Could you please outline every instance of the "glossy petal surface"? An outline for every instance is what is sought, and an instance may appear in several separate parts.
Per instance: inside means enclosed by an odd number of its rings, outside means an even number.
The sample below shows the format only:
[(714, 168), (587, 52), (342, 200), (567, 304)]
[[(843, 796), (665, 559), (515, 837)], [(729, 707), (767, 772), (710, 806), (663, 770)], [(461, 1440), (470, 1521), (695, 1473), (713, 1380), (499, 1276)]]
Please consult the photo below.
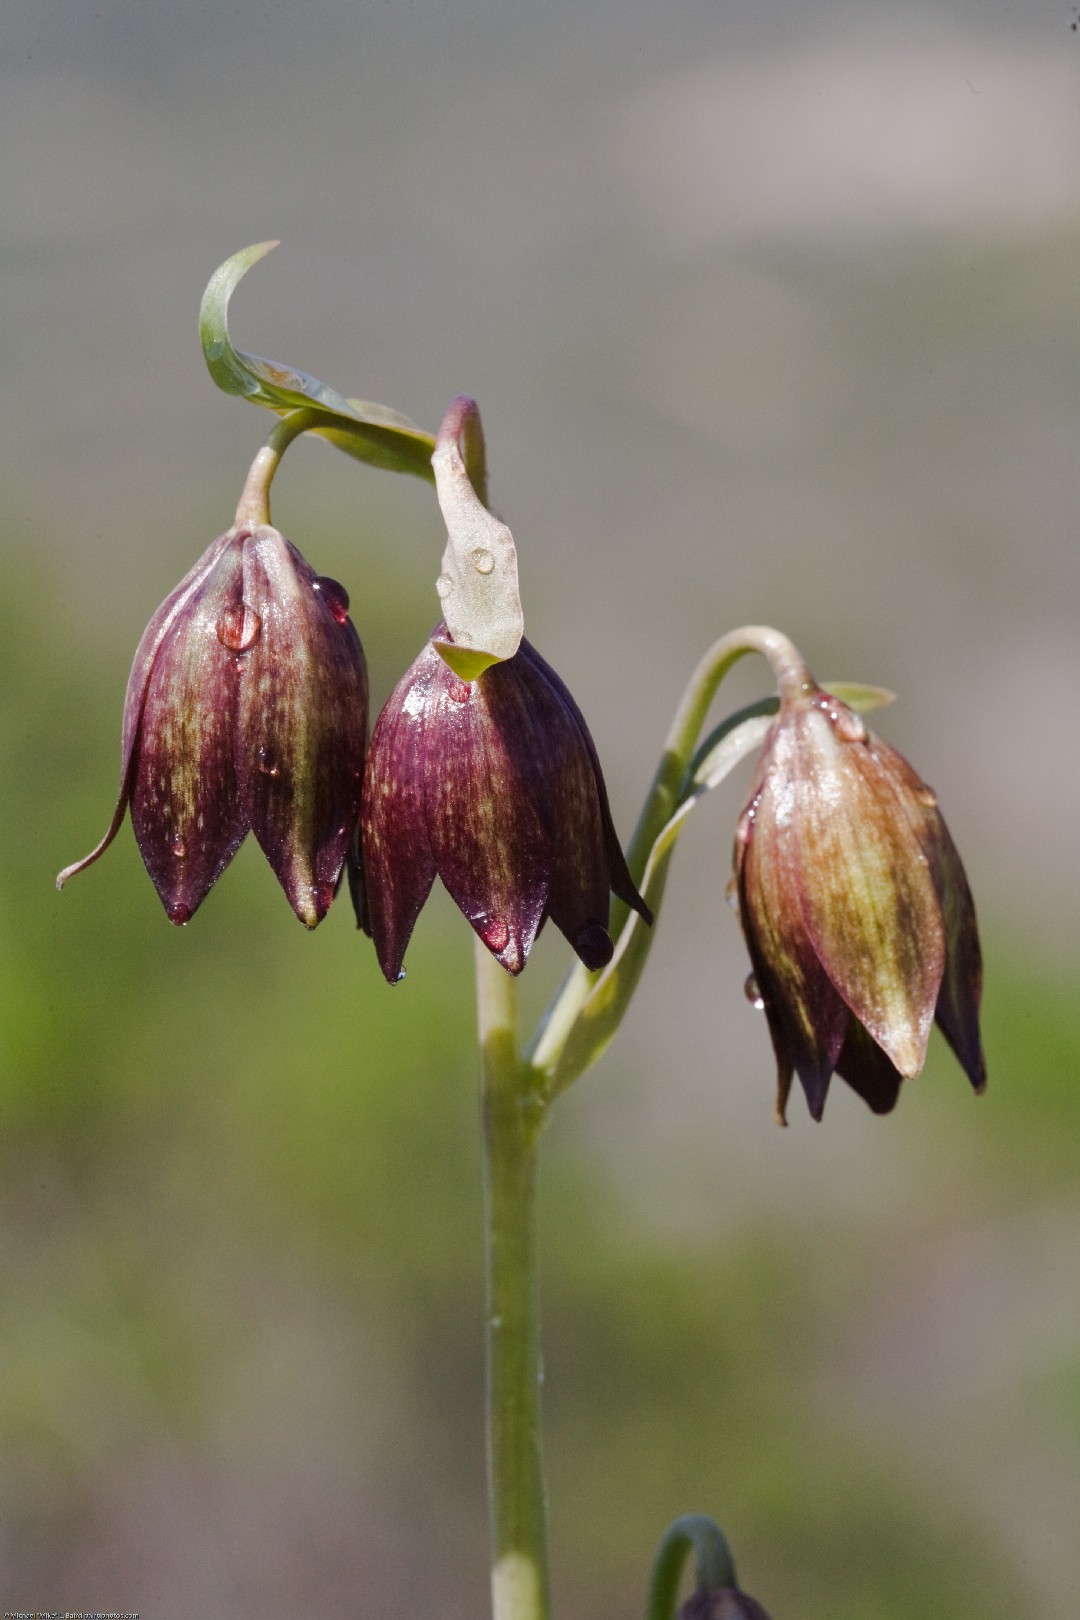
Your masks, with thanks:
[(510, 973), (522, 971), (547, 905), (554, 858), (555, 819), (546, 777), (555, 699), (543, 685), (529, 680), (515, 659), (490, 666), (474, 683), (462, 683), (449, 669), (434, 682), (426, 717), (426, 734), (438, 740), (427, 753), (425, 787), (428, 835), (438, 871), (447, 890), (485, 944)]
[(299, 918), (309, 926), (316, 926), (332, 901), (359, 809), (367, 719), (367, 682), (363, 654), (340, 587), (319, 578), (296, 550), (276, 530), (262, 526), (245, 541), (243, 551), (243, 605), (248, 611), (251, 633), (238, 626), (239, 691), (235, 765), (239, 793), (250, 825)]
[(802, 915), (813, 949), (844, 1001), (904, 1076), (914, 1076), (923, 1065), (945, 963), (945, 940), (940, 906), (927, 858), (897, 803), (895, 787), (868, 740), (846, 740), (823, 708), (808, 704), (794, 716), (790, 772), (778, 798), (778, 813), (789, 819), (793, 837)]
[(233, 653), (219, 640), (218, 629), (240, 602), (242, 578), (241, 547), (234, 542), (223, 548), (185, 594), (173, 593), (174, 609), (152, 620), (137, 654), (132, 680), (144, 665), (150, 666), (133, 739), (130, 792), (132, 824), (144, 862), (171, 920), (187, 922), (235, 852), (247, 831), (247, 820), (237, 794), (233, 764), (238, 670)]
[(435, 651), (427, 647), (395, 688), (376, 722), (368, 752), (362, 807), (362, 856), (365, 901), (372, 935), (383, 974), (392, 983), (399, 977), (408, 941), (437, 874), (428, 834), (424, 798), (425, 764), (425, 714), (435, 680), (446, 667)]

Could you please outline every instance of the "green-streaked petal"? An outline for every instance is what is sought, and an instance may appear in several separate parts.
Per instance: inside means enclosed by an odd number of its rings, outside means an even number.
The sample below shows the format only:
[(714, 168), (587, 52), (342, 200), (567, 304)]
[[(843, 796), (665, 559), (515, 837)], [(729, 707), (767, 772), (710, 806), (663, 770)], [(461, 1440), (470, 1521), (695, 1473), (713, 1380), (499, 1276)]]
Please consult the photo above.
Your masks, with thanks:
[(819, 960), (847, 1005), (905, 1078), (921, 1070), (945, 965), (945, 935), (940, 904), (928, 860), (897, 798), (887, 767), (875, 756), (872, 737), (852, 713), (823, 695), (794, 707), (789, 724), (794, 764), (788, 800), (777, 811), (794, 829), (794, 869), (804, 924)]
[(240, 664), (239, 715), (236, 737), (236, 775), (250, 825), (300, 920), (312, 928), (323, 918), (332, 900), (358, 816), (366, 737), (367, 685), (364, 658), (342, 587), (317, 575), (299, 553), (272, 527), (259, 527), (245, 541), (243, 551), (244, 603), (258, 618), (259, 633), (237, 657)]

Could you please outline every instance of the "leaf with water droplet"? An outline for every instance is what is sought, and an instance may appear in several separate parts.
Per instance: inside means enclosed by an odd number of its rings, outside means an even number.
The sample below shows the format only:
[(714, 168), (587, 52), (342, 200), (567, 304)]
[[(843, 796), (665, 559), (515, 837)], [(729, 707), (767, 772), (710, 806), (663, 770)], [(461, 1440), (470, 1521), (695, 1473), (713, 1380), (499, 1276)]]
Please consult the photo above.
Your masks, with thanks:
[(226, 393), (241, 396), (284, 417), (297, 409), (315, 410), (320, 420), (310, 429), (360, 461), (391, 470), (407, 472), (431, 482), (433, 474), (430, 462), (435, 440), (391, 408), (343, 396), (314, 378), (291, 367), (235, 349), (228, 332), (227, 313), (231, 293), (248, 270), (278, 244), (273, 241), (253, 245), (232, 256), (211, 276), (200, 307), (200, 334), (204, 357), (214, 382)]
[(483, 482), (484, 453), (479, 414), (474, 401), (460, 395), (446, 412), (432, 460), (438, 497), (447, 528), (447, 542), (436, 587), (449, 636), (433, 643), (444, 660), (463, 681), (474, 681), (489, 665), (511, 658), (517, 651), (523, 635), (523, 616), (519, 592), (516, 548), (510, 529), (488, 510), (475, 484)]

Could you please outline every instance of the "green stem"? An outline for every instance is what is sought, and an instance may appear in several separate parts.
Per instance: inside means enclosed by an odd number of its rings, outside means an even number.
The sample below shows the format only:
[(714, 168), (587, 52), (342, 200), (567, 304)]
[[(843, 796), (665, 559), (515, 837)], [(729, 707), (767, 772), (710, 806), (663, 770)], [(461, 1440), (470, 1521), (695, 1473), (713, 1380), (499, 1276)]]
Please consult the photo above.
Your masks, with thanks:
[(477, 940), (476, 965), (479, 1037), (481, 1051), (485, 1202), (488, 1481), (492, 1534), (492, 1596), (494, 1620), (549, 1620), (550, 1602), (546, 1547), (546, 1509), (541, 1457), (539, 1315), (535, 1219), (537, 1155), (545, 1111), (516, 1048), (516, 983)]
[(247, 475), (234, 520), (234, 527), (270, 525), (269, 489), (285, 451), (295, 438), (316, 426), (320, 419), (318, 412), (313, 410), (297, 410), (278, 422), (257, 454)]
[(692, 1550), (695, 1560), (695, 1581), (697, 1590), (703, 1592), (735, 1587), (737, 1583), (733, 1559), (726, 1538), (713, 1521), (702, 1515), (685, 1515), (671, 1525), (663, 1537), (655, 1559), (647, 1611), (647, 1620), (673, 1620), (686, 1557)]

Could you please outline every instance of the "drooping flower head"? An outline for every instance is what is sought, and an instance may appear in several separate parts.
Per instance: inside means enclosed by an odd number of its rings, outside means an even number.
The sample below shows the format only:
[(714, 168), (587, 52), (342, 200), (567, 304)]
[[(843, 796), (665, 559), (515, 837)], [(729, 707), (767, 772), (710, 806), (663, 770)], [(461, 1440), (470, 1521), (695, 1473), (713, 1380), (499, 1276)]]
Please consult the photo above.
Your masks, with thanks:
[(217, 539), (155, 612), (139, 643), (128, 684), (124, 712), (120, 793), (111, 825), (97, 849), (59, 875), (58, 886), (97, 859), (113, 840), (128, 806), (140, 852), (171, 922), (187, 923), (250, 829), (254, 832), (298, 917), (310, 928), (320, 922), (331, 902), (358, 817), (367, 717), (367, 679), (364, 659), (343, 586), (317, 574), (277, 529), (259, 523), (235, 527)]
[(510, 973), (520, 973), (543, 921), (550, 916), (588, 968), (600, 969), (613, 954), (608, 925), (611, 890), (650, 921), (649, 914), (630, 877), (611, 819), (600, 763), (583, 717), (562, 681), (526, 640), (506, 661), (492, 664), (473, 681), (464, 681), (446, 664), (432, 643), (448, 636), (442, 624), (390, 696), (374, 728), (366, 770), (362, 817), (363, 866), (370, 925), (382, 970), (389, 981), (398, 979), (410, 935), (437, 874), (484, 944)]
[(922, 1069), (935, 1018), (977, 1092), (986, 1084), (978, 1022), (982, 964), (973, 903), (965, 873), (932, 791), (894, 749), (870, 732), (857, 714), (817, 686), (803, 668), (801, 680), (781, 681), (781, 707), (765, 744), (735, 842), (735, 867), (742, 924), (778, 1064), (778, 1116), (782, 1121), (793, 1075), (798, 1074), (813, 1118), (820, 1119), (834, 1070), (878, 1113), (893, 1109), (901, 1082)]

